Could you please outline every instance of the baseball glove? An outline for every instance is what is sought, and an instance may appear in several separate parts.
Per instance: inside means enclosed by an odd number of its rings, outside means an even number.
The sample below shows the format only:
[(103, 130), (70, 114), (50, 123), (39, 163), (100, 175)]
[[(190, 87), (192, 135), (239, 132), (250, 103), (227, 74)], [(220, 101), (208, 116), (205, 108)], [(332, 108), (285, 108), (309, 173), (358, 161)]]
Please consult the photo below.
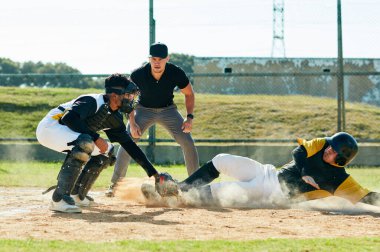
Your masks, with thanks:
[(158, 177), (156, 178), (155, 185), (156, 191), (163, 197), (177, 196), (179, 192), (179, 189), (177, 181), (174, 180), (171, 175), (165, 172), (166, 173), (160, 173)]

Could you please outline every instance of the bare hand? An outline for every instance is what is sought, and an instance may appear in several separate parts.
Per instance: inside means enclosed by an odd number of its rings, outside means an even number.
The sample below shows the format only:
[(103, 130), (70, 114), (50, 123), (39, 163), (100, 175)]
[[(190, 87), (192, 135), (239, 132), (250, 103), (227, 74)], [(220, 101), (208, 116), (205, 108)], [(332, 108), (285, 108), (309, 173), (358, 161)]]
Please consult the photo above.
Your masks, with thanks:
[(182, 129), (184, 133), (190, 133), (192, 129), (192, 119), (188, 118), (186, 118), (183, 123), (181, 129)]
[(319, 186), (311, 176), (303, 176), (302, 179), (303, 179), (305, 183), (309, 184), (315, 188), (317, 189), (321, 189), (320, 188)]
[(106, 153), (108, 149), (108, 142), (102, 138), (100, 137), (95, 141), (95, 145), (99, 148), (101, 154), (102, 153)]
[(141, 130), (138, 124), (136, 123), (134, 123), (130, 122), (130, 126), (131, 136), (134, 138), (140, 138), (142, 134), (141, 131)]

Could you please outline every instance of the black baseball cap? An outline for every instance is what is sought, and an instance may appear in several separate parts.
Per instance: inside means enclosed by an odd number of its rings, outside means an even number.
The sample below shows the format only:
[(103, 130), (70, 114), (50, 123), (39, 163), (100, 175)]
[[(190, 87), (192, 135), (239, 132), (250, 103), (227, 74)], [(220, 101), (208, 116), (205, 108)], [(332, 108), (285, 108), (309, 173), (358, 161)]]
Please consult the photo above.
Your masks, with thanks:
[(159, 43), (155, 43), (150, 46), (150, 57), (154, 57), (165, 58), (168, 56), (168, 48), (165, 44), (158, 42)]

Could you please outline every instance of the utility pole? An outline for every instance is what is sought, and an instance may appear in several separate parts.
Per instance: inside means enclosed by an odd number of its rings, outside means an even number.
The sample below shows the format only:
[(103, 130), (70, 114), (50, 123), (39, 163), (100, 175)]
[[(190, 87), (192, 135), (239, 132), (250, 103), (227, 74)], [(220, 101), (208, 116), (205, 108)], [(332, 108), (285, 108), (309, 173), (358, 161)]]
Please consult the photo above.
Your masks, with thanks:
[(341, 10), (341, 1), (337, 0), (337, 25), (338, 31), (337, 29), (338, 46), (337, 73), (337, 94), (338, 110), (337, 131), (345, 131), (345, 111), (344, 88), (344, 79), (343, 60), (342, 37), (342, 33)]
[[(149, 129), (149, 133), (148, 144), (146, 153), (151, 162), (155, 161), (154, 151), (156, 140), (156, 134), (155, 125), (152, 125)], [(154, 11), (153, 4), (153, 0), (149, 0), (149, 43), (148, 48), (149, 48), (151, 44), (155, 43), (155, 20), (153, 14), (153, 9)]]
[(149, 46), (154, 43), (155, 43), (155, 22), (153, 14), (153, 0), (149, 0), (149, 43), (150, 41)]
[(285, 52), (284, 31), (284, 0), (273, 0), (273, 33), (272, 48), (271, 57), (286, 57)]

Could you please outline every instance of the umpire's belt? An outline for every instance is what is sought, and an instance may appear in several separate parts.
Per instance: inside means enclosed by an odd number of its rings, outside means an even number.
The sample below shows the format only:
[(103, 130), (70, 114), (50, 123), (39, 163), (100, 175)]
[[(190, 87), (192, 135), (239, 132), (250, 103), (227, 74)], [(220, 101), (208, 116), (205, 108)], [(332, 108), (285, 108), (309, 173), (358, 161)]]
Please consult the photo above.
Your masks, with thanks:
[(151, 106), (147, 106), (140, 102), (139, 103), (140, 105), (146, 108), (155, 109), (165, 108), (170, 106), (174, 104), (174, 102), (172, 101), (164, 105), (158, 107), (154, 106), (153, 107)]

